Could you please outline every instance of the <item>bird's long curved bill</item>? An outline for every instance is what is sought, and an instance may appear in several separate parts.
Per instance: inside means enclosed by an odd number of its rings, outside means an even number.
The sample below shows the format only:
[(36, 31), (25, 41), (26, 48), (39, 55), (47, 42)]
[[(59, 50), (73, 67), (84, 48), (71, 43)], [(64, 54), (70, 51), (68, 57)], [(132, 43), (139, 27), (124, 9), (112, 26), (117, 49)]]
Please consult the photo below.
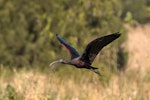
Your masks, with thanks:
[(61, 61), (60, 60), (56, 60), (58, 61), (55, 61), (51, 63), (49, 64), (51, 65), (49, 65), (52, 70), (54, 70), (58, 67), (53, 65), (56, 65), (54, 64), (61, 63)]
[(57, 63), (60, 63), (60, 60), (56, 60), (58, 61), (55, 61), (49, 64), (51, 65), (49, 65), (50, 67)]

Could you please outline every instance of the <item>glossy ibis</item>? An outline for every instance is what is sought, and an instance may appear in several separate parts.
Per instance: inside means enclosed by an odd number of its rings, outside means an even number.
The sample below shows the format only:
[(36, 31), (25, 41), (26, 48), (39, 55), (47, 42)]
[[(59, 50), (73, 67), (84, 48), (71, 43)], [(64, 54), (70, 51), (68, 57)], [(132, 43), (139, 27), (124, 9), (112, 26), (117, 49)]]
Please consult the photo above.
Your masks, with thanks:
[(120, 33), (118, 31), (117, 33), (111, 34), (106, 36), (100, 37), (90, 42), (85, 49), (82, 55), (78, 55), (80, 54), (69, 44), (63, 39), (56, 34), (56, 37), (61, 44), (68, 50), (71, 55), (71, 59), (70, 61), (66, 61), (63, 59), (58, 60), (51, 63), (50, 66), (51, 66), (56, 63), (59, 63), (72, 65), (76, 67), (77, 68), (85, 68), (90, 70), (98, 74), (99, 75), (101, 75), (99, 71), (98, 72), (98, 68), (91, 66), (91, 65), (93, 62), (95, 58), (101, 49), (116, 39), (120, 37)]

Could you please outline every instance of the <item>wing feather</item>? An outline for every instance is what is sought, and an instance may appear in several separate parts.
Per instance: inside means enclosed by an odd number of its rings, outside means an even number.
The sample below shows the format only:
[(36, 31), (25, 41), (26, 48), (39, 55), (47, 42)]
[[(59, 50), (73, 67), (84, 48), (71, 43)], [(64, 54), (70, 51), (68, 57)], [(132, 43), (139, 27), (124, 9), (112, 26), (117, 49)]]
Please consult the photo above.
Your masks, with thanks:
[(56, 34), (56, 37), (63, 46), (68, 50), (71, 55), (71, 59), (75, 58), (80, 56), (78, 52), (68, 43), (63, 39)]
[(80, 60), (84, 61), (85, 62), (90, 64), (91, 65), (97, 55), (103, 47), (104, 47), (116, 39), (120, 37), (120, 33), (118, 32), (110, 35), (109, 35), (98, 38), (94, 40), (89, 43), (81, 56)]

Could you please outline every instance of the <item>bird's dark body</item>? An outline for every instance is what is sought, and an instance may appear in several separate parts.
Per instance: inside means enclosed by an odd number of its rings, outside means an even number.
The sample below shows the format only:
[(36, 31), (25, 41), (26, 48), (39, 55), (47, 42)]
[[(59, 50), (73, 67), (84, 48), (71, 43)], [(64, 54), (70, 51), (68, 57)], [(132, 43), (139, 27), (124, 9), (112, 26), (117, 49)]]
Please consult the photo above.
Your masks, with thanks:
[(70, 65), (73, 65), (78, 68), (85, 68), (86, 67), (86, 63), (80, 60), (79, 61), (80, 57), (76, 57), (78, 58), (75, 58), (70, 61), (69, 62)]
[(87, 63), (80, 60), (79, 61), (80, 57), (76, 57), (78, 58), (75, 58), (68, 62), (68, 64), (73, 65), (78, 68), (84, 68), (89, 69), (90, 67), (91, 66)]
[(80, 60), (81, 57), (76, 57), (78, 58), (75, 58), (68, 62), (68, 64), (75, 66), (77, 68), (84, 68), (89, 69), (93, 68), (94, 69), (99, 69), (94, 67), (93, 67), (89, 64)]
[(57, 62), (62, 62), (60, 63), (72, 65), (78, 68), (84, 68), (89, 69), (93, 71), (99, 75), (101, 75), (99, 71), (96, 69), (99, 69), (92, 66), (91, 65), (97, 55), (101, 49), (113, 41), (119, 37), (120, 37), (120, 34), (119, 33), (115, 33), (113, 34), (112, 34), (98, 38), (90, 42), (87, 46), (82, 55), (78, 55), (80, 54), (71, 46), (63, 39), (61, 38), (56, 34), (56, 36), (60, 43), (70, 52), (71, 56), (71, 60), (67, 62), (66, 61), (62, 59), (54, 62), (52, 63), (51, 64), (51, 65)]

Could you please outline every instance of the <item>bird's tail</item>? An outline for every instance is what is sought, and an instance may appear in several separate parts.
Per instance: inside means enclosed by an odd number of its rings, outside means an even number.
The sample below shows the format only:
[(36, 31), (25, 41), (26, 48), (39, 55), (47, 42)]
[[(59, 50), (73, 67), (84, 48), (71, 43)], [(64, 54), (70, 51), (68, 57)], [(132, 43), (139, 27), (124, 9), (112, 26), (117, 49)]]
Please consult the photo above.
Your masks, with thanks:
[(100, 76), (102, 76), (100, 72), (99, 73), (98, 68), (90, 66), (89, 65), (90, 68), (89, 69), (94, 72)]

